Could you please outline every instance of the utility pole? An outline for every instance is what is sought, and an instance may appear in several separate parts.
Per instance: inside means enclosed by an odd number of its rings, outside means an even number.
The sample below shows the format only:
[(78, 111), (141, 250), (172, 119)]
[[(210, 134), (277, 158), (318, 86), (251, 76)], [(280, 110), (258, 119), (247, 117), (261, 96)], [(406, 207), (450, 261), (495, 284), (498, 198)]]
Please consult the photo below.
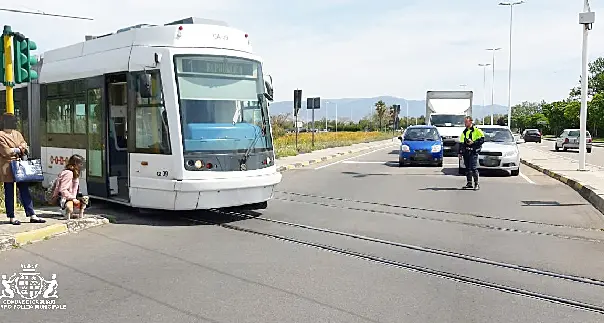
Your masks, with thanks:
[(580, 120), (579, 149), (579, 170), (584, 172), (586, 161), (586, 134), (587, 112), (587, 106), (588, 84), (589, 79), (588, 70), (588, 43), (589, 29), (590, 31), (595, 20), (595, 13), (590, 11), (589, 0), (584, 0), (584, 12), (579, 14), (579, 21), (583, 28), (582, 59), (581, 97)]
[(494, 123), (494, 98), (495, 78), (495, 52), (501, 50), (501, 48), (497, 47), (499, 48), (489, 48), (485, 50), (492, 51), (492, 82), (491, 101), (491, 125), (495, 124)]
[(499, 5), (504, 6), (510, 6), (510, 14), (509, 47), (509, 55), (508, 78), (508, 126), (511, 131), (511, 109), (512, 105), (511, 100), (511, 90), (512, 68), (512, 48), (513, 14), (513, 7), (516, 5), (524, 4), (524, 0), (513, 2), (500, 2)]
[[(483, 95), (482, 104), (483, 108), (485, 108), (486, 100), (486, 67), (490, 66), (492, 64), (488, 63), (482, 63), (477, 65), (483, 68)], [(482, 120), (484, 124), (484, 117)]]

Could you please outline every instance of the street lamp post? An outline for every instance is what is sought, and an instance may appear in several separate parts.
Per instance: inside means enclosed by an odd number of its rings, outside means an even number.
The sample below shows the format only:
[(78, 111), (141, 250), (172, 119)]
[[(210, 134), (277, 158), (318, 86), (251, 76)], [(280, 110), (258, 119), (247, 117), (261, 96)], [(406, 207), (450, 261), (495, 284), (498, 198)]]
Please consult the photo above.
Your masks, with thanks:
[(588, 0), (584, 0), (584, 12), (579, 14), (579, 21), (583, 28), (582, 55), (582, 66), (581, 89), (580, 127), (579, 142), (579, 170), (584, 172), (586, 161), (586, 134), (587, 112), (587, 106), (588, 84), (589, 79), (588, 70), (588, 36), (593, 24), (595, 20), (595, 13), (591, 12), (590, 6)]
[(509, 38), (509, 56), (508, 77), (508, 126), (511, 130), (511, 97), (512, 63), (512, 48), (513, 14), (513, 7), (516, 5), (524, 4), (524, 0), (519, 1), (509, 2), (500, 2), (499, 5), (504, 6), (510, 6), (510, 15)]
[(330, 101), (326, 101), (325, 104), (325, 131), (328, 131), (328, 112), (327, 105), (329, 102)]
[[(484, 109), (486, 102), (486, 67), (490, 66), (492, 64), (488, 63), (482, 63), (477, 65), (483, 68), (483, 96), (482, 105)], [(484, 120), (483, 118), (483, 122), (484, 124)]]
[(492, 79), (491, 108), (491, 125), (495, 124), (494, 123), (494, 98), (495, 78), (495, 52), (501, 50), (502, 48), (497, 47), (499, 48), (489, 48), (485, 50), (492, 51), (493, 55), (492, 56)]

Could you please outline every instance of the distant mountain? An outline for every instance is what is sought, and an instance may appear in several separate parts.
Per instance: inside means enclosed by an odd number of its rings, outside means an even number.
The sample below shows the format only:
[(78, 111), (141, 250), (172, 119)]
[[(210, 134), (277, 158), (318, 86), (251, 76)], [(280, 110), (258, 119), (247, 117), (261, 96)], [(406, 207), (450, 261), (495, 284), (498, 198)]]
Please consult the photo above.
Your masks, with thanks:
[[(388, 106), (395, 104), (401, 104), (401, 109), (400, 116), (403, 117), (407, 115), (406, 99), (389, 96), (381, 96), (370, 98), (351, 98), (331, 99), (321, 100), (321, 109), (314, 112), (316, 120), (325, 118), (326, 108), (329, 119), (334, 119), (337, 105), (338, 120), (350, 120), (352, 115), (352, 120), (357, 121), (375, 112), (374, 104), (381, 99)], [(269, 109), (271, 115), (276, 115), (288, 113), (293, 114), (293, 101), (281, 101), (271, 103)], [(408, 100), (410, 118), (425, 115), (425, 100)], [(491, 110), (490, 105), (485, 107), (478, 105), (473, 105), (473, 118), (481, 118), (491, 114)], [(299, 114), (299, 121), (306, 121), (307, 110), (305, 109), (306, 102), (303, 98), (302, 107)], [(507, 114), (507, 107), (495, 104), (494, 107), (494, 114)], [(308, 120), (311, 120), (311, 110), (308, 110)]]

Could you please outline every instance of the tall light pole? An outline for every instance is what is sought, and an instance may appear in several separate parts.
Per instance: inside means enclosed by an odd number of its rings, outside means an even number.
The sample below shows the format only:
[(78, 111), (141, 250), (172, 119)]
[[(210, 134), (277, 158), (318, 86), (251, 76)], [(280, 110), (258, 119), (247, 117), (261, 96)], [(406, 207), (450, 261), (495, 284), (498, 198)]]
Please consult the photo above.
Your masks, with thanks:
[(595, 21), (595, 13), (591, 12), (589, 4), (589, 0), (584, 0), (584, 12), (579, 14), (579, 21), (583, 28), (582, 59), (581, 95), (580, 122), (579, 147), (579, 171), (585, 171), (586, 155), (586, 132), (587, 110), (588, 80), (589, 82), (588, 67), (588, 38), (589, 32), (592, 28), (592, 25)]
[(489, 48), (485, 50), (492, 51), (492, 82), (491, 101), (491, 125), (495, 124), (494, 123), (494, 98), (495, 78), (495, 52), (501, 50), (502, 48), (497, 47), (499, 48)]
[(325, 101), (325, 120), (326, 118), (325, 123), (325, 131), (328, 131), (328, 111), (327, 106), (329, 102), (330, 101)]
[(499, 5), (504, 6), (510, 6), (510, 15), (509, 38), (509, 55), (508, 78), (508, 126), (511, 131), (511, 109), (512, 105), (511, 100), (511, 91), (512, 69), (512, 42), (513, 20), (513, 7), (516, 5), (524, 4), (524, 0), (519, 1), (509, 2), (500, 2)]
[[(483, 108), (485, 108), (486, 100), (486, 67), (490, 66), (492, 64), (488, 63), (481, 63), (477, 65), (483, 68), (483, 97), (482, 104)], [(483, 119), (483, 124), (484, 122), (484, 117)], [(490, 117), (493, 118), (493, 116)]]

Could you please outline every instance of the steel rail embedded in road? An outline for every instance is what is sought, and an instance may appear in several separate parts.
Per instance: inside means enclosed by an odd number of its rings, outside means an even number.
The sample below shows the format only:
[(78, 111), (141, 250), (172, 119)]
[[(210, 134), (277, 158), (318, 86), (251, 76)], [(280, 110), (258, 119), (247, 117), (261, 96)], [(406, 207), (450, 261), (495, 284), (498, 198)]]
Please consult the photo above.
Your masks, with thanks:
[[(598, 279), (573, 275), (562, 274), (550, 271), (524, 266), (496, 261), (470, 255), (438, 249), (396, 242), (345, 232), (302, 224), (268, 218), (259, 216), (255, 216), (239, 212), (216, 210), (214, 212), (245, 219), (258, 220), (294, 227), (336, 235), (338, 235), (360, 240), (404, 248), (411, 250), (428, 253), (459, 259), (466, 260), (471, 262), (480, 263), (503, 268), (550, 277), (581, 283), (586, 284), (600, 286), (604, 287), (604, 281)], [(189, 220), (196, 221), (195, 219), (186, 218)]]
[[(384, 265), (387, 265), (420, 273), (467, 284), (499, 291), (516, 295), (550, 302), (600, 314), (604, 314), (604, 307), (594, 305), (574, 300), (530, 291), (523, 289), (485, 281), (479, 279), (461, 275), (437, 270), (371, 255), (348, 250), (342, 248), (310, 242), (271, 233), (264, 232), (230, 224), (223, 223), (215, 221), (209, 221), (197, 219), (185, 218), (190, 221), (212, 225), (216, 225), (226, 229), (238, 231), (266, 237), (332, 252), (343, 255)], [(227, 212), (219, 210), (211, 210), (215, 213), (225, 215), (238, 216), (245, 218), (259, 219), (258, 217), (234, 212)]]
[(292, 192), (275, 190), (276, 193), (280, 193), (290, 195), (315, 198), (345, 202), (351, 202), (361, 204), (380, 206), (403, 209), (449, 214), (474, 217), (478, 218), (496, 220), (510, 222), (530, 224), (572, 229), (588, 231), (604, 232), (604, 228), (595, 228), (575, 226), (562, 224), (548, 223), (536, 221), (511, 218), (508, 218), (471, 213), (459, 212), (427, 208), (392, 204), (351, 199), (345, 198), (324, 196), (311, 194)]
[(448, 219), (427, 217), (413, 214), (406, 213), (385, 211), (372, 209), (351, 207), (347, 206), (330, 204), (319, 202), (302, 201), (293, 199), (273, 198), (274, 200), (298, 203), (314, 205), (326, 207), (373, 213), (397, 216), (414, 219), (430, 221), (463, 225), (482, 229), (533, 235), (553, 237), (563, 239), (569, 240), (584, 241), (594, 243), (604, 243), (604, 240), (589, 238), (581, 236), (560, 234), (554, 233), (529, 230), (525, 230), (496, 226), (492, 225), (467, 222)]

